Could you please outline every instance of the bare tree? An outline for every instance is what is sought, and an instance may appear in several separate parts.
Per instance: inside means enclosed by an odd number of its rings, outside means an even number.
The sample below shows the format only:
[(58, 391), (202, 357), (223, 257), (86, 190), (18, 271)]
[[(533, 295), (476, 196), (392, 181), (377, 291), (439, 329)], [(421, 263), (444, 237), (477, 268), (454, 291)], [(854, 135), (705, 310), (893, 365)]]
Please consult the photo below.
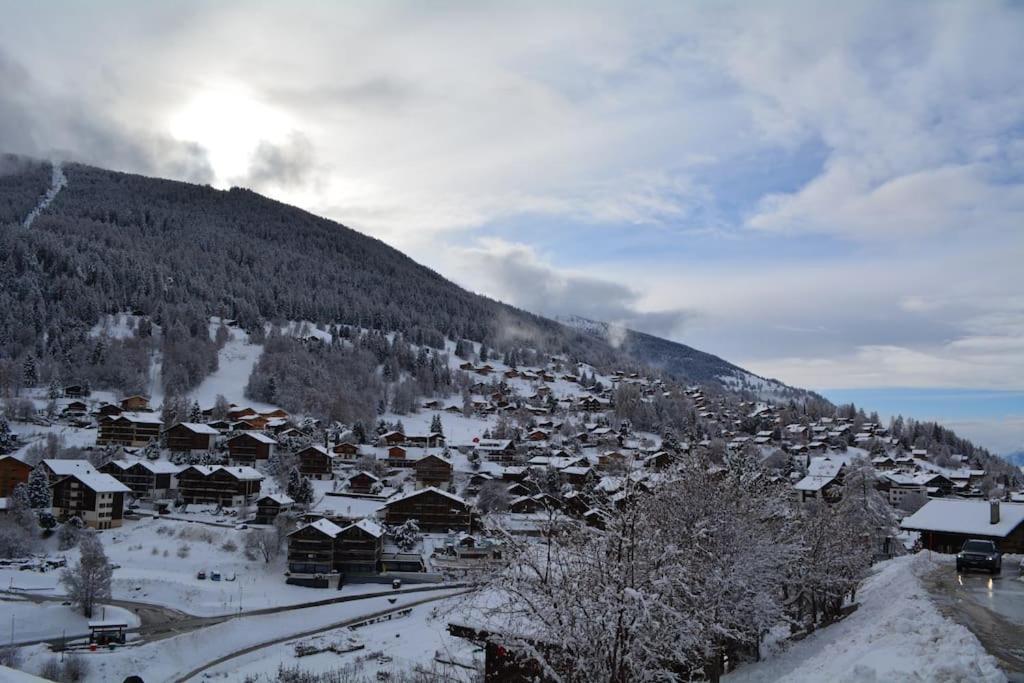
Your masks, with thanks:
[(67, 589), (69, 597), (74, 604), (81, 609), (84, 616), (91, 618), (95, 604), (100, 600), (109, 599), (111, 594), (111, 586), (112, 568), (106, 556), (101, 542), (95, 532), (90, 530), (83, 533), (80, 540), (80, 558), (78, 564), (63, 571), (60, 578), (61, 582)]

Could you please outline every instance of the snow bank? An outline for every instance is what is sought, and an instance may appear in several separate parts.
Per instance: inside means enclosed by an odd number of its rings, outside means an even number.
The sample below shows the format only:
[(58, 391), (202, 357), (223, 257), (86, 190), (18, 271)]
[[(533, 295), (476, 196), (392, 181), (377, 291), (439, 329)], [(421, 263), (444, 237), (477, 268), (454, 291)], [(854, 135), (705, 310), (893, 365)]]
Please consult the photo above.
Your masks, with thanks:
[(742, 667), (726, 679), (732, 683), (743, 681), (835, 681), (839, 682), (950, 681), (1005, 681), (1006, 677), (980, 643), (966, 628), (943, 617), (928, 596), (919, 578), (933, 567), (923, 554), (893, 559), (878, 565), (873, 576), (866, 580), (859, 594), (860, 608), (845, 620), (815, 633), (771, 659)]

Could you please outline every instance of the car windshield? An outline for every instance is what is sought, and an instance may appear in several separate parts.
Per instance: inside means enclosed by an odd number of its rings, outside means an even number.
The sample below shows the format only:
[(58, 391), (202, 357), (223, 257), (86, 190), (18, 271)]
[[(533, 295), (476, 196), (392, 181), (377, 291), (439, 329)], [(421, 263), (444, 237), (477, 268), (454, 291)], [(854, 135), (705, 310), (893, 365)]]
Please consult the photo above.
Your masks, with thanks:
[(969, 552), (992, 552), (995, 550), (994, 546), (991, 542), (983, 541), (969, 541), (964, 544), (963, 550)]

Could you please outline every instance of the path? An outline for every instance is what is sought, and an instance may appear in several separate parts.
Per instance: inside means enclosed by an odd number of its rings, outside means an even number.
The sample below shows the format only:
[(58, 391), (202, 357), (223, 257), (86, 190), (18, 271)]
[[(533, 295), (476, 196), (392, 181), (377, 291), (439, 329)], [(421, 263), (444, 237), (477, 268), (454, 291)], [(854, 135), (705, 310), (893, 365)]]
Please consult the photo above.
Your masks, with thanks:
[(469, 589), (426, 598), (409, 603), (362, 615), (306, 631), (272, 639), (239, 650), (202, 665), (175, 679), (174, 683), (183, 683), (193, 678), (203, 672), (233, 659), (255, 652), (264, 648), (340, 628), (346, 627), (427, 603), (450, 598), (469, 592)]
[(1011, 681), (1024, 683), (1024, 583), (1019, 576), (1016, 566), (1004, 561), (1003, 573), (998, 576), (976, 573), (958, 573), (951, 565), (940, 565), (925, 577), (924, 584), (944, 615), (968, 628), (978, 639), (989, 653), (997, 659)]
[(39, 204), (26, 216), (23, 225), (26, 229), (30, 228), (35, 219), (48, 207), (67, 183), (67, 179), (63, 171), (61, 162), (55, 161), (51, 162), (52, 170), (50, 187), (40, 200)]

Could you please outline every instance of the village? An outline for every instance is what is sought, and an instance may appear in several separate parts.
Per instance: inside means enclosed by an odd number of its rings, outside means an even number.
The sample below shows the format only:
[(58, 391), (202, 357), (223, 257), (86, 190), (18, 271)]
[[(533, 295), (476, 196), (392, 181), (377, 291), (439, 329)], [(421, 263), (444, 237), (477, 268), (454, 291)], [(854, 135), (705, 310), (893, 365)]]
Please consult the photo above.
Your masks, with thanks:
[[(738, 457), (751, 457), (799, 503), (833, 505), (841, 499), (848, 470), (868, 466), (876, 473), (876, 486), (902, 523), (902, 530), (877, 549), (879, 560), (922, 548), (954, 553), (967, 538), (993, 538), (1006, 553), (1024, 553), (1024, 494), (1000, 483), (969, 458), (906, 447), (886, 426), (857, 414), (793, 418), (793, 408), (697, 386), (683, 387), (632, 371), (599, 371), (556, 356), (544, 367), (514, 367), (498, 361), (452, 359), (452, 369), (469, 376), (464, 396), (422, 399), (417, 413), (383, 416), (368, 434), (363, 426), (327, 424), (268, 405), (245, 403), (241, 387), (219, 385), (216, 404), (193, 406), (189, 420), (164, 424), (159, 407), (144, 395), (117, 397), (79, 385), (35, 389), (39, 413), (9, 424), (11, 452), (0, 457), (0, 513), (16, 513), (15, 488), (46, 480), (53, 523), (97, 530), (114, 563), (114, 599), (172, 606), (214, 620), (247, 609), (299, 609), (328, 595), (355, 596), (437, 590), (439, 600), (505, 565), (507, 544), (543, 544), (553, 521), (571, 519), (602, 529), (607, 511), (651, 490), (672, 467), (700, 456), (725, 469)], [(699, 429), (688, 435), (639, 431), (616, 412), (616, 397), (627, 395), (641, 403), (670, 398), (690, 406)], [(492, 669), (495, 653), (456, 622), (441, 638), (457, 655), (426, 657), (452, 676), (477, 667)], [(151, 625), (111, 603), (111, 612), (124, 618), (82, 622), (74, 635), (87, 641), (110, 639), (139, 649), (152, 640)], [(45, 553), (0, 567), (10, 594), (61, 595), (54, 582), (19, 571), (64, 561), (66, 554), (50, 546)], [(69, 638), (56, 619), (20, 633), (15, 616), (12, 642), (64, 647)], [(110, 660), (110, 671), (128, 671), (129, 659)], [(47, 458), (41, 443), (63, 443)], [(385, 672), (391, 662), (384, 657), (376, 668)]]

